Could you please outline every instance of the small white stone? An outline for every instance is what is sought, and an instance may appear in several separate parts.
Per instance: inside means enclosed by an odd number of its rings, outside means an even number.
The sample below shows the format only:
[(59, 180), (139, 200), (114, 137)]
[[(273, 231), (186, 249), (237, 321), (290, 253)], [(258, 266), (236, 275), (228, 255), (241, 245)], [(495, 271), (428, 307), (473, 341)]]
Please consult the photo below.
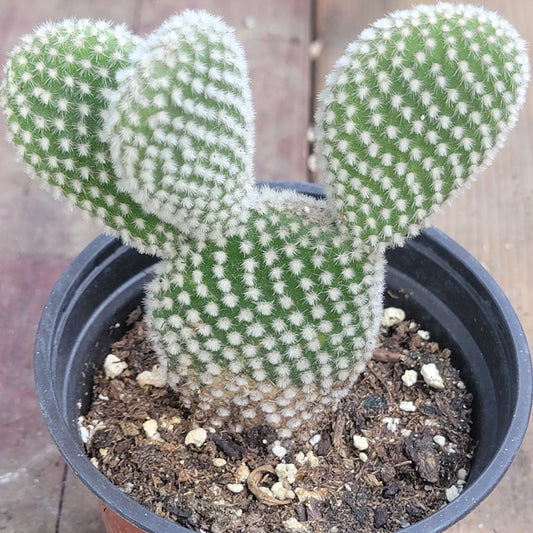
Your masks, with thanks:
[(227, 489), (234, 493), (239, 493), (243, 491), (244, 489), (244, 485), (240, 483), (229, 483), (231, 484), (227, 484)]
[(446, 445), (446, 440), (444, 436), (440, 435), (437, 435), (433, 437), (433, 440), (438, 446), (443, 447)]
[(367, 438), (363, 436), (358, 435), (354, 435), (353, 439), (354, 445), (359, 451), (364, 451), (368, 449), (369, 448), (369, 444)]
[(283, 522), (283, 526), (288, 533), (305, 533), (307, 530), (307, 523), (298, 521), (294, 516)]
[(273, 444), (271, 450), (273, 454), (280, 458), (284, 457), (287, 453), (287, 449), (281, 445), (281, 444), (277, 439)]
[(90, 428), (84, 426), (80, 426), (79, 429), (79, 433), (83, 443), (86, 444), (89, 442), (91, 435), (92, 437), (93, 429), (91, 425)]
[(410, 429), (402, 428), (400, 432), (401, 436), (405, 438), (407, 438), (411, 436), (412, 432), (412, 430)]
[(225, 459), (221, 458), (214, 458), (212, 461), (213, 465), (216, 467), (222, 467), (226, 465), (227, 463), (227, 461)]
[(446, 446), (446, 451), (451, 454), (457, 453), (457, 445), (453, 443), (449, 443), (447, 447)]
[(243, 463), (236, 470), (234, 475), (235, 479), (239, 482), (245, 482), (248, 478), (250, 474), (250, 470), (247, 465)]
[(425, 341), (428, 341), (430, 338), (430, 334), (428, 331), (422, 330), (418, 330), (417, 333), (420, 338)]
[(462, 468), (458, 470), (457, 475), (458, 479), (462, 481), (465, 481), (467, 477), (468, 473), (467, 473), (466, 469)]
[[(308, 490), (301, 487), (297, 487), (294, 491), (297, 497), (300, 502), (304, 502), (308, 501), (312, 498), (319, 501), (324, 501), (324, 494), (318, 490)], [(346, 484), (345, 485), (346, 490), (351, 490), (350, 486)]]
[(188, 432), (185, 438), (185, 445), (190, 445), (191, 444), (199, 448), (204, 444), (207, 438), (207, 431), (202, 428), (197, 428)]
[(413, 402), (411, 401), (401, 401), (399, 405), (399, 409), (402, 411), (407, 412), (415, 412), (417, 409)]
[(135, 487), (134, 483), (128, 482), (121, 487), (120, 486), (120, 490), (126, 494), (131, 494), (131, 493)]
[(309, 439), (309, 444), (312, 446), (314, 446), (319, 443), (321, 439), (321, 435), (319, 434), (317, 434), (315, 435)]
[(382, 322), (381, 322), (384, 327), (389, 327), (397, 324), (405, 320), (405, 312), (401, 309), (393, 307), (389, 307), (384, 309), (382, 317)]
[(114, 354), (108, 354), (105, 359), (104, 364), (104, 370), (105, 374), (108, 379), (113, 379), (120, 375), (128, 366), (126, 362), (124, 362)]
[(458, 381), (457, 384), (457, 388), (461, 390), (464, 390), (466, 387), (464, 382), (462, 381)]
[(151, 371), (144, 371), (139, 374), (136, 379), (137, 383), (142, 386), (146, 386), (148, 385), (156, 387), (163, 387), (167, 384), (166, 377), (167, 379), (166, 372), (159, 367), (159, 365), (155, 365)]
[(285, 481), (290, 484), (294, 483), (296, 475), (298, 471), (295, 465), (291, 463), (285, 464), (286, 463), (281, 463), (276, 466), (275, 470), (278, 477), (280, 481)]
[(381, 421), (387, 425), (387, 429), (392, 432), (396, 432), (397, 431), (400, 420), (399, 418), (385, 417)]
[(414, 370), (406, 370), (404, 374), (402, 376), (402, 381), (406, 387), (410, 387), (414, 386), (417, 382), (418, 378), (418, 373)]
[(368, 455), (366, 453), (362, 452), (359, 454), (359, 458), (364, 464), (368, 459)]
[(308, 463), (311, 468), (315, 468), (318, 467), (319, 463), (319, 457), (315, 456), (312, 450), (311, 450), (306, 454), (306, 458)]
[(300, 451), (295, 455), (295, 459), (298, 464), (303, 465), (307, 462), (307, 459), (304, 453)]
[(146, 435), (146, 437), (150, 439), (155, 437), (157, 434), (158, 426), (158, 422), (155, 420), (150, 418), (143, 423), (143, 429)]
[(271, 492), (274, 497), (279, 500), (293, 499), (295, 498), (295, 494), (292, 490), (288, 489), (284, 486), (283, 482), (279, 481), (274, 483), (271, 488)]
[(421, 374), (427, 384), (431, 387), (437, 389), (444, 389), (444, 382), (437, 367), (434, 363), (422, 365)]
[(450, 486), (452, 487), (447, 488), (445, 492), (447, 501), (451, 502), (454, 500), (459, 496), (460, 492), (458, 488), (454, 485)]

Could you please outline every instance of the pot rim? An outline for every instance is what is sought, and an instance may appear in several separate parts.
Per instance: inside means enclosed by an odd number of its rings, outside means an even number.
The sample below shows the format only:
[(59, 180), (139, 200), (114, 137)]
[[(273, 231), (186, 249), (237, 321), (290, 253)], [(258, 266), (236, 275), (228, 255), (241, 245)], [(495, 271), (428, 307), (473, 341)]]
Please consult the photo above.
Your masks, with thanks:
[[(45, 332), (55, 330), (58, 318), (64, 318), (75, 279), (99, 258), (113, 254), (124, 246), (112, 237), (100, 236), (87, 246), (72, 262), (61, 277), (61, 290), (54, 288), (44, 308), (37, 334), (34, 358), (34, 373), (39, 402), (45, 420), (56, 444), (69, 466), (88, 488), (107, 506), (136, 526), (142, 528), (151, 528), (159, 533), (184, 533), (192, 531), (157, 515), (130, 498), (116, 487), (94, 467), (84, 452), (79, 435), (74, 436), (71, 427), (61, 412), (59, 400), (52, 385), (52, 370), (45, 355), (55, 348), (53, 341)], [(504, 327), (511, 333), (512, 349), (516, 355), (518, 381), (516, 385), (516, 401), (511, 422), (502, 443), (489, 464), (479, 475), (457, 498), (430, 516), (404, 529), (408, 533), (438, 532), (450, 526), (464, 516), (489, 494), (507, 470), (517, 453), (527, 430), (531, 406), (533, 387), (531, 360), (526, 338), (518, 318), (508, 299), (495, 281), (476, 259), (443, 232), (435, 228), (429, 228), (423, 231), (423, 237), (434, 245), (446, 248), (451, 257), (467, 271), (474, 274), (482, 288), (497, 301)]]

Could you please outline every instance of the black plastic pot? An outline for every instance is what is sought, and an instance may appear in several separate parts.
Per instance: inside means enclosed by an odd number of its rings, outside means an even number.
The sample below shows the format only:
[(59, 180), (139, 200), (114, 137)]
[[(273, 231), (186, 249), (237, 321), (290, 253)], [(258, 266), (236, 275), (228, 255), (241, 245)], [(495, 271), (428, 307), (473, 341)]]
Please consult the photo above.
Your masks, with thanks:
[[(508, 300), (494, 281), (475, 259), (440, 231), (430, 228), (404, 247), (391, 250), (388, 255), (386, 303), (404, 308), (407, 314), (432, 333), (431, 337), (452, 350), (454, 360), (474, 397), (474, 436), (479, 442), (466, 487), (459, 497), (430, 517), (403, 530), (407, 533), (435, 533), (443, 531), (470, 511), (491, 492), (511, 463), (523, 439), (528, 423), (532, 397), (532, 379), (530, 355), (522, 328)], [(143, 286), (151, 277), (155, 258), (144, 256), (108, 237), (98, 237), (74, 260), (57, 283), (44, 310), (37, 335), (34, 364), (36, 385), (43, 414), (59, 449), (74, 472), (98, 497), (105, 506), (143, 531), (151, 533), (183, 533), (191, 531), (159, 517), (131, 499), (108, 481), (90, 462), (84, 452), (77, 425), (78, 416), (88, 410), (94, 373), (101, 365), (110, 345), (124, 333), (126, 316), (143, 300)], [(283, 184), (313, 195), (321, 195), (321, 188), (310, 184)]]

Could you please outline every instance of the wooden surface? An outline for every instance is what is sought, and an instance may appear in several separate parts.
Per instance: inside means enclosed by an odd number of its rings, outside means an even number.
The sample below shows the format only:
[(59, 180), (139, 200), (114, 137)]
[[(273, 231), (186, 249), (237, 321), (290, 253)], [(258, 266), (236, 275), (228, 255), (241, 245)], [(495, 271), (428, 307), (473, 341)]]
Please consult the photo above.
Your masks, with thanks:
[[(95, 533), (103, 531), (94, 498), (64, 466), (43, 423), (33, 388), (32, 365), (33, 341), (41, 309), (56, 279), (72, 258), (97, 234), (94, 228), (76, 213), (67, 211), (62, 204), (54, 201), (26, 178), (19, 164), (13, 162), (13, 151), (4, 141), (4, 123), (0, 120), (0, 159), (3, 165), (0, 180), (0, 321), (4, 327), (0, 340), (0, 533)], [(156, 27), (165, 17), (185, 7), (204, 8), (219, 14), (235, 27), (249, 59), (257, 118), (257, 179), (308, 180), (306, 136), (316, 91), (335, 60), (366, 25), (393, 9), (411, 7), (412, 0), (243, 0), (228, 1), (204, 0), (81, 0), (0, 0), (0, 62), (19, 37), (40, 23), (69, 16), (103, 18), (128, 24), (142, 34)], [(435, 224), (463, 245), (488, 269), (512, 301), (528, 337), (533, 342), (532, 290), (533, 230), (533, 180), (531, 175), (533, 135), (533, 98), (531, 89), (519, 123), (492, 167), (444, 213), (435, 218)], [(530, 533), (533, 522), (533, 430), (529, 432), (513, 466), (492, 495), (469, 516), (450, 529), (448, 533)], [(533, 3), (529, 0), (485, 0), (483, 4), (508, 18), (528, 42), (533, 40)], [(308, 49), (316, 36), (323, 46), (315, 62), (311, 60)]]

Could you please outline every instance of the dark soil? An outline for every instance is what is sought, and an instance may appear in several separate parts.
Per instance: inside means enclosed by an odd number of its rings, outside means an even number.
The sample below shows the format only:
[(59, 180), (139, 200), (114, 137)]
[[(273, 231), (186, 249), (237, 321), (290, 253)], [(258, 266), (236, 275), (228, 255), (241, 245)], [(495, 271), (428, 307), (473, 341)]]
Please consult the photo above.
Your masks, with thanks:
[[(129, 366), (120, 376), (109, 380), (102, 371), (96, 378), (91, 411), (81, 420), (82, 432), (89, 435), (87, 451), (92, 461), (116, 486), (153, 511), (192, 530), (214, 533), (329, 532), (394, 532), (421, 520), (444, 506), (455, 490), (461, 491), (474, 447), (470, 434), (472, 399), (450, 361), (450, 351), (428, 340), (417, 324), (407, 321), (383, 330), (373, 359), (337, 413), (327, 417), (312, 444), (281, 441), (287, 452), (283, 459), (271, 452), (277, 434), (269, 426), (260, 426), (241, 434), (219, 431), (210, 433), (201, 448), (184, 444), (187, 433), (197, 426), (192, 415), (182, 407), (175, 393), (165, 388), (137, 385), (136, 375), (158, 363), (146, 338), (139, 311), (130, 321), (131, 328), (111, 351)], [(281, 463), (294, 464), (297, 470), (294, 481), (284, 485), (294, 493), (285, 505), (259, 487), (270, 487), (279, 480), (274, 468)], [(444, 389), (429, 387), (420, 374), (421, 365), (436, 363), (444, 382)], [(401, 378), (408, 369), (419, 372), (415, 385), (406, 386)], [(367, 438), (368, 449), (360, 450), (354, 444), (354, 436)], [(157, 432), (150, 436), (150, 424)]]

